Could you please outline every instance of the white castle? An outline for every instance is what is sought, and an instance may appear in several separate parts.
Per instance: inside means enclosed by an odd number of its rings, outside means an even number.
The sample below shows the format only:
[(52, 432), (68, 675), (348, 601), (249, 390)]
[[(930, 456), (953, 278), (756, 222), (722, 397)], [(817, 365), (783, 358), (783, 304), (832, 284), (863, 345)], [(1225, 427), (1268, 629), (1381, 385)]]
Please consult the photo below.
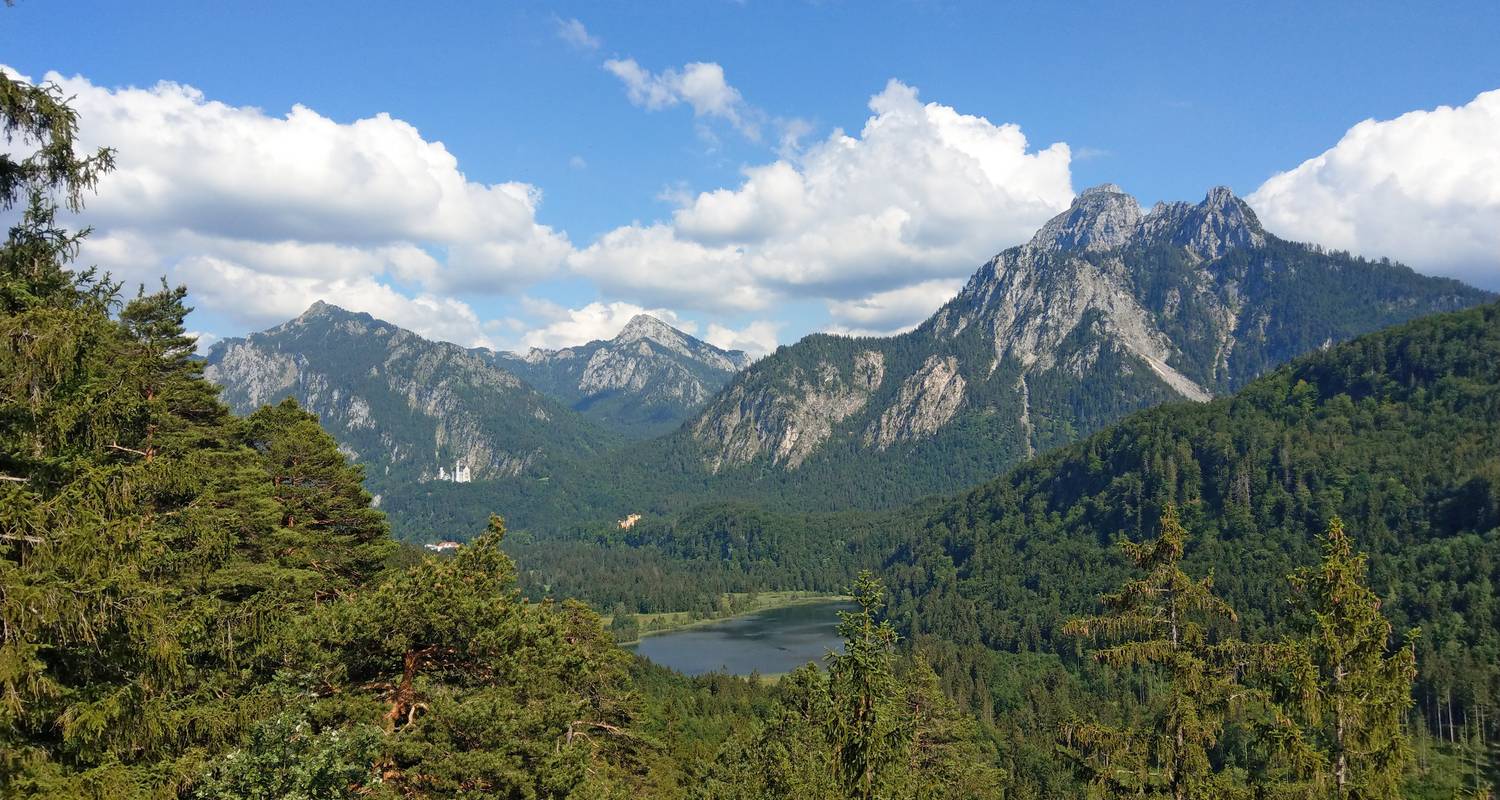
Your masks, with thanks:
[(461, 461), (455, 461), (453, 472), (451, 474), (444, 468), (440, 466), (437, 480), (456, 482), (454, 483), (467, 483), (471, 481), (471, 471), (469, 466)]

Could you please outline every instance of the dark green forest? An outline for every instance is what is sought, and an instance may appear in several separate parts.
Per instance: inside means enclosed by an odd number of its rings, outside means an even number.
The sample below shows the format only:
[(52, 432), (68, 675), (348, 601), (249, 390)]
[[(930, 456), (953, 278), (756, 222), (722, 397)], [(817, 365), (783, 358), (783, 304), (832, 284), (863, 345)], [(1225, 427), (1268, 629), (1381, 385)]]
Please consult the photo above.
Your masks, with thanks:
[[(185, 287), (126, 288), (74, 261), (83, 235), (65, 224), (113, 162), (112, 151), (76, 152), (76, 118), (57, 88), (0, 76), (0, 120), (14, 155), (0, 155), (0, 205), (18, 215), (0, 252), (0, 796), (74, 798), (914, 798), (1486, 797), (1493, 771), (1500, 470), (1500, 306), (1427, 318), (1304, 358), (1215, 403), (1151, 409), (959, 497), (893, 511), (811, 515), (726, 504), (663, 516), (626, 531), (579, 527), (558, 537), (514, 536), (495, 514), (450, 558), (427, 557), (399, 548), (353, 466), (314, 417), (290, 402), (232, 416), (193, 355)], [(634, 659), (616, 645), (587, 600), (669, 608), (732, 589), (845, 588), (858, 606), (840, 617), (843, 651), (768, 684), (720, 675), (689, 679)]]

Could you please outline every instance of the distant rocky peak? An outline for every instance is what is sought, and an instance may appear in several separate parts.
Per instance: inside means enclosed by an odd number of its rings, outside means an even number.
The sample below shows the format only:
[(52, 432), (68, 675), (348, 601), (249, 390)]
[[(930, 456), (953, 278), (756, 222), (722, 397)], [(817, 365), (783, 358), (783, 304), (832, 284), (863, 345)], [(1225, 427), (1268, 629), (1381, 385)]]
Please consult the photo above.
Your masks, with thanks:
[(1070, 208), (1047, 222), (1031, 240), (1032, 247), (1052, 251), (1071, 250), (1106, 250), (1125, 245), (1135, 232), (1143, 215), (1138, 202), (1114, 184), (1107, 183), (1084, 190), (1076, 196)]
[(637, 341), (641, 339), (649, 339), (663, 343), (680, 342), (686, 337), (681, 332), (657, 318), (648, 314), (638, 314), (632, 317), (614, 338), (614, 342), (627, 343)]
[(320, 299), (311, 304), (304, 312), (285, 324), (305, 324), (321, 320), (336, 320), (352, 317), (355, 313)]
[(1158, 203), (1141, 222), (1141, 238), (1151, 242), (1163, 242), (1189, 248), (1204, 258), (1213, 258), (1234, 247), (1256, 247), (1265, 244), (1265, 233), (1252, 209), (1226, 186), (1216, 186), (1209, 190), (1203, 201), (1195, 205), (1186, 202)]
[(303, 324), (323, 320), (339, 321), (364, 317), (369, 317), (369, 315), (349, 310), (320, 299), (311, 304), (301, 315), (289, 321), (286, 325), (297, 324)]

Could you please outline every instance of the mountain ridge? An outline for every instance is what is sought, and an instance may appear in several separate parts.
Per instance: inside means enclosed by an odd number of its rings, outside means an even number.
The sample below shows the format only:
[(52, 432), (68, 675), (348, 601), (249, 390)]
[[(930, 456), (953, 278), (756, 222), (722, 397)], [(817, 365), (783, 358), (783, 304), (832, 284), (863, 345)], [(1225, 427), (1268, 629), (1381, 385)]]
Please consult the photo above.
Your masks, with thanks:
[(721, 349), (680, 330), (651, 315), (637, 314), (612, 338), (554, 350), (532, 348), (525, 355), (486, 350), (493, 361), (569, 407), (632, 438), (647, 438), (674, 430), (753, 359), (742, 351)]
[[(847, 339), (814, 335), (774, 353), (744, 372), (689, 425), (710, 472), (767, 462), (776, 468), (797, 470), (837, 435), (885, 448), (931, 438), (962, 416), (1005, 415), (1016, 432), (990, 426), (993, 437), (1020, 436), (1024, 455), (1064, 442), (1130, 410), (1174, 398), (1205, 400), (1303, 352), (1427, 312), (1457, 309), (1483, 301), (1491, 295), (1447, 279), (1426, 278), (1389, 262), (1371, 262), (1280, 240), (1264, 231), (1250, 206), (1225, 187), (1213, 187), (1200, 203), (1159, 203), (1148, 213), (1116, 186), (1107, 184), (1080, 192), (1069, 209), (1046, 223), (1029, 242), (1003, 251), (978, 270), (960, 293), (914, 330), (896, 337)], [(1349, 269), (1360, 274), (1357, 282), (1339, 277)], [(1317, 307), (1301, 296), (1312, 289)]]
[[(981, 482), (1038, 453), (1067, 444), (1139, 409), (1181, 399), (1203, 400), (1226, 393), (1299, 355), (1421, 315), (1483, 303), (1494, 296), (1451, 280), (1420, 276), (1406, 267), (1282, 240), (1263, 230), (1249, 205), (1219, 186), (1197, 203), (1159, 203), (1148, 213), (1115, 186), (1088, 189), (1026, 243), (1007, 249), (983, 264), (958, 294), (915, 329), (890, 338), (812, 334), (722, 378), (723, 387), (680, 424), (667, 414), (633, 444), (600, 444), (597, 438), (548, 462), (544, 483), (477, 479), (472, 488), (431, 483), (399, 490), (387, 508), (410, 537), (472, 527), (498, 507), (518, 525), (559, 528), (725, 500), (763, 502), (798, 511), (884, 508)], [(548, 373), (516, 356), (474, 350), (475, 356), (566, 401), (576, 393), (590, 361), (634, 358), (631, 348), (646, 347), (654, 357), (678, 356), (648, 335), (670, 326), (643, 317), (611, 340), (531, 356)], [(604, 418), (629, 405), (608, 391), (560, 409), (573, 420), (590, 411)], [(638, 404), (625, 422), (640, 424)]]
[(294, 319), (261, 332), (216, 342), (207, 356), (205, 376), (220, 386), (222, 399), (241, 415), (289, 397), (318, 416), (324, 427), (334, 434), (345, 454), (363, 464), (374, 490), (393, 483), (450, 480), (465, 476), (479, 481), (512, 478), (533, 472), (543, 475), (557, 458), (596, 455), (616, 442), (613, 436), (544, 395), (474, 351), (449, 342), (435, 342), (366, 313), (350, 311), (320, 300)]

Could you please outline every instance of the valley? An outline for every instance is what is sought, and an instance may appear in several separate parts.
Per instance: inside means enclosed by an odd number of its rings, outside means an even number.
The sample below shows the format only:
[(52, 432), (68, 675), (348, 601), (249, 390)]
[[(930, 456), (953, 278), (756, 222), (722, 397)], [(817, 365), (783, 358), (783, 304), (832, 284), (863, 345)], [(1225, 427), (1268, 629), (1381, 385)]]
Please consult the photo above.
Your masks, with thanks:
[[(1334, 121), (1472, 87), (1453, 80), (1493, 60), (1481, 8), (1403, 26), (1333, 10), (1277, 9), (1275, 37), (1263, 35), (1265, 10), (1134, 7), (1112, 18), (1092, 9), (887, 6), (587, 8), (592, 26), (549, 6), (227, 8), (206, 14), (5, 4), (17, 54), (44, 40), (57, 63), (0, 63), (0, 517), (0, 798), (47, 800), (1491, 800), (1500, 781), (1500, 293), (1500, 95), (1354, 122), (1340, 141), (1241, 194), (1224, 185), (1147, 205), (1101, 175), (1141, 182), (1145, 199), (1274, 166)], [(828, 87), (877, 74), (885, 85), (851, 116)], [(893, 76), (903, 69), (992, 116), (957, 110)], [(1300, 85), (1338, 66), (1339, 98)], [(143, 70), (178, 64), (206, 88)], [(289, 84), (321, 103), (281, 105)], [(120, 71), (111, 85), (84, 76), (102, 64)]]

